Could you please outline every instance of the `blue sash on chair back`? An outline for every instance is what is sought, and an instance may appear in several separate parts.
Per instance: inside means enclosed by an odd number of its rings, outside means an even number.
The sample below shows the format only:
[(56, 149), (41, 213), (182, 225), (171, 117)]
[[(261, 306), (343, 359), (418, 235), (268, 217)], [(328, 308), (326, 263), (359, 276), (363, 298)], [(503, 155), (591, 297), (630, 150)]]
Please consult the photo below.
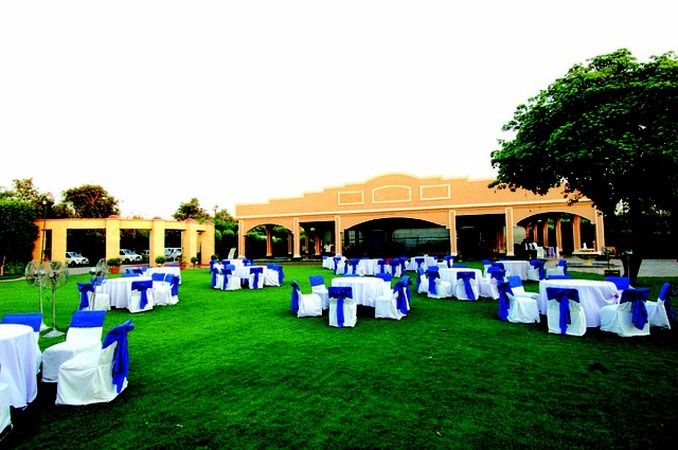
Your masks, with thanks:
[(472, 288), (470, 280), (475, 278), (475, 273), (468, 271), (459, 271), (456, 276), (459, 281), (459, 279), (463, 280), (464, 285), (466, 294), (467, 297), (472, 300), (477, 300), (474, 292)]
[(432, 295), (437, 295), (436, 279), (439, 279), (440, 277), (439, 271), (437, 266), (432, 266), (427, 269), (426, 273), (428, 280), (428, 293)]
[(281, 265), (277, 264), (267, 264), (267, 269), (270, 270), (276, 271), (278, 275), (278, 282), (281, 286), (283, 283), (283, 277), (284, 279), (283, 273), (283, 269)]
[(387, 282), (390, 282), (392, 279), (392, 274), (382, 273), (378, 273), (374, 275), (376, 276), (374, 277), (379, 278)]
[(490, 279), (493, 279), (492, 278), (496, 279), (498, 283), (502, 281), (504, 279), (505, 275), (505, 270), (495, 266), (491, 266), (488, 270), (488, 274), (490, 275)]
[(356, 258), (352, 258), (351, 257), (350, 262), (352, 268), (352, 272), (353, 274), (357, 274), (357, 267), (360, 261), (360, 259)]
[(606, 276), (604, 281), (608, 281), (614, 283), (618, 290), (624, 290), (630, 288), (630, 280), (628, 277), (618, 276)]
[(143, 275), (144, 271), (144, 269), (139, 267), (136, 267), (132, 268), (133, 273), (137, 275)]
[(296, 314), (298, 312), (299, 306), (299, 298), (300, 288), (297, 282), (293, 280), (290, 284), (292, 289), (290, 307), (290, 311)]
[(498, 312), (499, 318), (503, 321), (507, 321), (510, 307), (510, 301), (507, 294), (513, 295), (513, 293), (508, 282), (509, 281), (498, 281), (497, 287), (499, 294), (499, 301)]
[(151, 276), (152, 280), (155, 281), (165, 281), (165, 274), (163, 273), (153, 273)]
[(43, 319), (43, 315), (40, 313), (10, 313), (3, 316), (2, 321), (3, 324), (21, 324), (30, 326), (34, 332), (39, 332), (40, 330)]
[(664, 303), (664, 304), (668, 319), (671, 321), (675, 321), (675, 313), (672, 306), (670, 298), (672, 293), (671, 290), (671, 284), (667, 282), (662, 285), (660, 290), (659, 297)]
[(404, 315), (407, 315), (408, 311), (407, 304), (407, 281), (400, 280), (395, 284), (394, 291), (397, 295), (396, 304), (397, 309)]
[(413, 298), (411, 296), (410, 287), (409, 287), (412, 283), (410, 279), (409, 275), (404, 275), (400, 278), (399, 282), (400, 280), (406, 288), (407, 296), (408, 300), (409, 299)]
[(632, 308), (632, 322), (637, 329), (642, 330), (648, 321), (648, 316), (645, 304), (649, 294), (649, 288), (640, 288), (634, 289), (630, 288), (623, 291), (621, 296), (620, 303), (631, 302), (633, 303)]
[(247, 258), (243, 258), (243, 266), (248, 266), (252, 265), (252, 261)]
[[(180, 277), (176, 275), (171, 274), (167, 274), (165, 278), (165, 281), (170, 283), (171, 289), (171, 296), (177, 296), (178, 292)], [(224, 278), (224, 283), (226, 282), (226, 278)]]
[(328, 294), (329, 298), (336, 298), (337, 302), (336, 307), (336, 312), (337, 326), (342, 329), (344, 322), (344, 314), (343, 303), (346, 298), (352, 298), (352, 287), (336, 287), (332, 286), (328, 288)]
[(406, 264), (409, 258), (405, 256), (401, 256), (399, 259), (401, 270), (401, 275), (404, 275), (407, 269), (406, 266)]
[(122, 390), (126, 376), (127, 378), (129, 367), (129, 357), (127, 336), (129, 332), (133, 330), (134, 326), (131, 320), (127, 321), (112, 328), (106, 336), (102, 345), (104, 349), (116, 341), (117, 345), (115, 349), (112, 364), (112, 382), (116, 386), (118, 394)]
[(578, 291), (572, 288), (564, 288), (546, 287), (547, 300), (555, 300), (559, 302), (559, 325), (562, 335), (566, 335), (567, 328), (571, 323), (571, 314), (569, 304), (569, 300), (580, 302)]
[(421, 280), (424, 275), (424, 273), (423, 269), (419, 268), (418, 270), (417, 268), (417, 274), (418, 276), (417, 278), (416, 289), (418, 293), (421, 284)]
[(80, 302), (79, 309), (82, 310), (89, 307), (89, 297), (88, 293), (92, 292), (93, 293), (95, 289), (93, 284), (89, 283), (85, 283), (77, 282), (77, 288), (80, 293)]
[(253, 282), (254, 286), (252, 287), (255, 289), (259, 288), (259, 276), (263, 274), (263, 268), (261, 267), (250, 267), (249, 271), (251, 272), (249, 273), (254, 275)]
[(79, 311), (74, 312), (70, 323), (70, 327), (83, 328), (91, 328), (102, 327), (105, 319), (106, 310), (83, 310)]
[(218, 268), (213, 267), (211, 270), (212, 274), (211, 282), (211, 286), (213, 289), (216, 285), (216, 278), (219, 273), (220, 272)]
[(425, 258), (421, 257), (415, 257), (414, 260), (417, 266), (416, 268), (418, 272), (418, 269), (422, 268), (423, 263), (425, 262)]
[(324, 285), (324, 278), (320, 275), (313, 275), (309, 276), (310, 285), (313, 287), (314, 286)]
[(448, 268), (451, 268), (453, 264), (453, 259), (455, 258), (451, 255), (445, 255), (443, 258), (443, 260), (446, 264)]
[(338, 264), (341, 260), (341, 258), (340, 256), (337, 256), (333, 257), (333, 271), (336, 275), (337, 274), (338, 268)]
[(379, 273), (383, 274), (384, 272), (385, 274), (384, 265), (385, 263), (383, 259), (378, 259), (377, 262), (377, 264), (379, 268)]
[(227, 265), (221, 270), (222, 276), (223, 274), (222, 290), (227, 290), (229, 279), (232, 275), (234, 270), (232, 265)]
[(567, 266), (567, 262), (565, 259), (561, 259), (558, 263), (558, 266), (563, 268), (563, 273), (564, 275), (568, 275)]
[(533, 259), (530, 261), (530, 265), (536, 270), (538, 270), (539, 278), (541, 280), (543, 280), (546, 276), (545, 265), (545, 261), (538, 259)]
[(152, 289), (152, 280), (136, 281), (132, 282), (131, 287), (132, 290), (138, 290), (141, 296), (139, 305), (140, 309), (144, 309), (148, 303), (148, 299), (147, 292), (148, 289)]
[(391, 268), (391, 272), (393, 276), (396, 276), (398, 266), (400, 265), (400, 261), (399, 258), (392, 258), (389, 263), (389, 264)]

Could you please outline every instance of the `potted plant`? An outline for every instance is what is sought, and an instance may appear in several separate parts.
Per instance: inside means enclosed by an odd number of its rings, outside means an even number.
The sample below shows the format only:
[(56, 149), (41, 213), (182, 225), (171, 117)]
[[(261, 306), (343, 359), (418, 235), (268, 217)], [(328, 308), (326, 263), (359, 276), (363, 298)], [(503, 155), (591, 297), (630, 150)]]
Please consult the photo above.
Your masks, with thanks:
[(160, 255), (155, 258), (155, 263), (159, 266), (163, 266), (166, 261), (166, 260), (165, 256), (161, 255)]
[(196, 268), (199, 260), (198, 260), (197, 256), (192, 256), (190, 260), (193, 266), (193, 268)]
[(120, 267), (122, 264), (122, 259), (118, 257), (113, 257), (115, 258), (110, 258), (107, 260), (107, 264), (109, 268), (110, 273), (112, 274), (116, 274), (120, 272)]
[(185, 258), (181, 257), (179, 260), (179, 264), (180, 270), (184, 270), (187, 266), (187, 264)]

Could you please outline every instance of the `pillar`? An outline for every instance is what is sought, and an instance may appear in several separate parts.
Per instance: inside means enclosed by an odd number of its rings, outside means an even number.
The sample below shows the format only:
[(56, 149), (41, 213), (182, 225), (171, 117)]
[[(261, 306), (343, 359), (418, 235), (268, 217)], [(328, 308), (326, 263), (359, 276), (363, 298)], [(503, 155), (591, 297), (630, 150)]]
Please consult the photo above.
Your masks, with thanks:
[(334, 237), (335, 241), (334, 243), (335, 255), (342, 255), (342, 239), (341, 216), (334, 216), (335, 228), (335, 232)]
[(320, 256), (321, 254), (321, 245), (320, 234), (316, 229), (314, 236), (314, 255), (316, 256)]
[[(149, 265), (153, 264), (157, 256), (164, 255), (165, 227), (165, 222), (161, 219), (157, 218), (153, 220), (149, 236)], [(107, 240), (107, 246), (108, 244), (108, 238)]]
[(513, 208), (508, 208), (508, 206), (505, 210), (505, 216), (506, 238), (506, 256), (514, 256), (514, 221)]
[(293, 258), (301, 258), (300, 249), (300, 230), (299, 219), (295, 217), (293, 220), (293, 228), (292, 232), (294, 240), (293, 243)]
[(66, 249), (67, 239), (67, 228), (66, 221), (56, 221), (50, 228), (52, 233), (51, 246), (50, 251), (45, 250), (45, 255), (49, 255), (50, 260), (55, 261), (62, 261), (65, 265), (65, 259), (67, 248)]
[(118, 258), (120, 255), (120, 219), (116, 217), (113, 217), (105, 219), (106, 245), (106, 259), (114, 258)]
[(574, 251), (581, 249), (581, 217), (577, 215), (573, 215), (572, 226), (573, 239), (573, 243)]
[(595, 249), (602, 253), (605, 247), (604, 222), (604, 218), (603, 214), (599, 210), (595, 210), (594, 215), (595, 213), (595, 228), (596, 242)]
[(239, 220), (238, 223), (238, 258), (245, 258), (246, 253), (245, 244), (245, 237), (246, 233), (245, 228), (245, 224), (244, 220)]
[(266, 224), (265, 228), (266, 234), (266, 257), (270, 259), (273, 255), (272, 242), (271, 230), (271, 226)]
[(545, 247), (549, 246), (549, 238), (548, 234), (549, 228), (548, 223), (548, 219), (545, 219), (542, 225), (542, 231), (541, 229), (542, 237), (542, 246)]
[(562, 218), (558, 216), (555, 220), (555, 230), (556, 244), (556, 248), (562, 251)]
[(288, 248), (288, 255), (292, 255), (293, 249), (293, 236), (291, 231), (289, 229), (288, 232), (287, 240)]
[(456, 256), (458, 252), (457, 245), (456, 217), (456, 211), (450, 210), (448, 214), (448, 225), (450, 244), (450, 255)]
[(197, 256), (198, 250), (198, 234), (197, 230), (198, 224), (194, 219), (187, 219), (185, 222), (185, 228), (182, 235), (182, 257), (186, 262), (190, 261), (191, 257)]
[[(215, 253), (215, 229), (214, 224), (209, 221), (207, 221), (202, 224), (206, 227), (206, 230), (198, 235), (199, 249), (200, 253), (200, 257), (199, 264), (207, 266), (211, 260), (211, 256)], [(190, 257), (187, 261), (190, 262)]]
[(305, 229), (305, 252), (308, 256), (310, 253), (310, 247), (309, 249), (310, 243), (310, 231)]

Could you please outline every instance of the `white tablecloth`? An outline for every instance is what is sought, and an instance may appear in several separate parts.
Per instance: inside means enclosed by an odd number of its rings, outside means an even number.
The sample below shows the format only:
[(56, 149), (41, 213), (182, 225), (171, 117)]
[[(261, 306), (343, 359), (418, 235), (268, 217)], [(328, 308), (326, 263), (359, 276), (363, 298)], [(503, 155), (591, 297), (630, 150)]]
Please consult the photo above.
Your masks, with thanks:
[[(478, 269), (466, 268), (440, 268), (439, 272), (441, 280), (450, 282), (454, 288), (458, 280), (457, 279), (457, 272), (474, 272), (477, 281), (480, 282), (482, 275), (482, 271)], [(462, 284), (463, 284), (463, 280), (459, 280)]]
[(373, 307), (375, 306), (375, 299), (379, 296), (392, 293), (391, 284), (379, 278), (371, 277), (338, 277), (332, 279), (331, 286), (340, 287), (352, 287), (352, 297), (358, 304)]
[(250, 268), (253, 268), (258, 267), (263, 269), (262, 273), (258, 276), (265, 278), (268, 270), (266, 266), (239, 266), (241, 267), (236, 266), (236, 268), (233, 272), (233, 275), (240, 278), (245, 278), (249, 277), (250, 273)]
[(527, 280), (529, 276), (527, 276), (530, 265), (528, 261), (520, 260), (500, 260), (498, 262), (503, 264), (506, 271), (506, 276), (519, 276), (521, 280)]
[(545, 315), (547, 311), (547, 298), (546, 287), (567, 288), (573, 288), (577, 290), (579, 294), (579, 299), (586, 316), (587, 327), (596, 327), (600, 326), (600, 307), (618, 303), (620, 298), (620, 293), (614, 283), (605, 281), (571, 279), (569, 280), (544, 280), (540, 281), (539, 292), (539, 307), (540, 313)]
[(17, 324), (0, 324), (0, 382), (8, 384), (10, 403), (14, 408), (23, 408), (37, 397), (37, 380), (36, 373), (37, 349), (35, 343), (34, 331), (30, 326)]
[(416, 264), (415, 258), (424, 258), (424, 261), (421, 267), (425, 270), (430, 266), (436, 266), (438, 262), (437, 259), (431, 256), (418, 256), (416, 257), (411, 257), (406, 265), (406, 270), (411, 271), (416, 271), (418, 267), (417, 262)]
[(132, 282), (137, 281), (152, 280), (151, 276), (137, 276), (135, 277), (124, 277), (108, 279), (107, 278), (102, 287), (103, 292), (109, 295), (111, 307), (120, 308), (128, 308), (129, 300), (132, 291), (131, 286)]
[(358, 264), (358, 273), (362, 275), (374, 275), (379, 273), (379, 267), (378, 263), (379, 259), (361, 259)]

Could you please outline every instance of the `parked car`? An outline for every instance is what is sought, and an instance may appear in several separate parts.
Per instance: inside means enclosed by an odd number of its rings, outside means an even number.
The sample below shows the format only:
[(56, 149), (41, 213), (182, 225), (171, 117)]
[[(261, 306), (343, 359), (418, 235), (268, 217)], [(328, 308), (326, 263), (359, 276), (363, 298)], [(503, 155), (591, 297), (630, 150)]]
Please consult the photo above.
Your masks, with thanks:
[(181, 257), (182, 253), (182, 249), (180, 248), (165, 248), (164, 250), (164, 254), (165, 258), (169, 261), (178, 261)]
[(142, 256), (129, 249), (120, 249), (120, 259), (121, 259), (123, 263), (127, 264), (137, 262), (141, 262), (142, 260)]
[(68, 266), (83, 265), (89, 265), (89, 259), (76, 252), (66, 252), (65, 256), (66, 262)]

